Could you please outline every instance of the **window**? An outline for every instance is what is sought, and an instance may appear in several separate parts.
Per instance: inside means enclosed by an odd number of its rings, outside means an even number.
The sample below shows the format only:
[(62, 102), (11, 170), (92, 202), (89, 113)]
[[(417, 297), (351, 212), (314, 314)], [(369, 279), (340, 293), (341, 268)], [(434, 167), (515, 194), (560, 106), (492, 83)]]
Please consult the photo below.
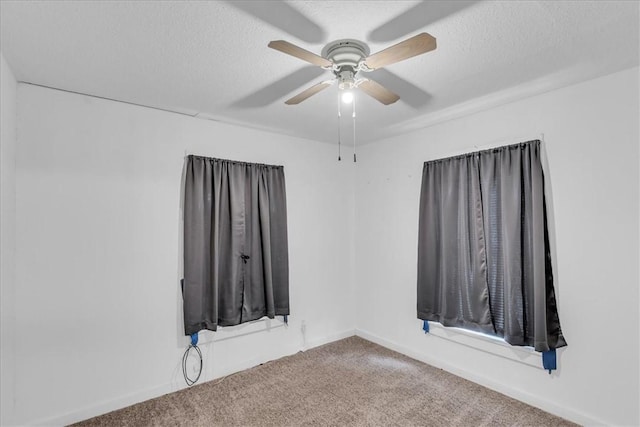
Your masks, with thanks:
[(420, 204), (417, 297), (417, 313), (420, 320), (438, 322), (445, 326), (455, 326), (497, 336), (513, 345), (534, 347), (536, 351), (554, 353), (555, 349), (566, 345), (561, 329), (556, 305), (548, 235), (543, 173), (540, 158), (540, 140), (513, 145), (424, 163)]
[(184, 211), (184, 271), (183, 290), (185, 334), (192, 335), (203, 329), (216, 330), (218, 326), (231, 326), (265, 317), (285, 316), (289, 315), (289, 290), (287, 225), (284, 171), (282, 166), (272, 166), (193, 156), (188, 156), (185, 164)]

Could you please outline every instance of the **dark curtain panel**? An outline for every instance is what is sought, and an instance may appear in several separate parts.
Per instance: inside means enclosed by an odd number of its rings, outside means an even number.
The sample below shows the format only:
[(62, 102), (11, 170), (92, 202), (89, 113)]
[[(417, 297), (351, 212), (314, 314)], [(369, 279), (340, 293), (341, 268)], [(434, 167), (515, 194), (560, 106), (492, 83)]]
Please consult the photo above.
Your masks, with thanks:
[[(477, 158), (472, 156), (426, 162), (424, 166), (420, 211), (418, 279), (418, 318), (440, 322), (446, 326), (462, 327), (485, 332), (493, 331), (489, 307), (489, 295), (485, 280), (486, 262), (481, 211), (480, 183), (477, 177)], [(419, 285), (427, 281), (431, 286)], [(432, 286), (437, 283), (443, 286)]]
[(189, 335), (203, 329), (217, 330), (217, 326), (231, 326), (268, 316), (289, 315), (287, 222), (285, 184), (283, 167), (239, 162), (188, 155), (185, 167), (184, 210), (184, 274), (183, 289), (185, 333)]
[(497, 335), (514, 345), (532, 346), (539, 352), (566, 346), (560, 326), (555, 300), (547, 224), (544, 185), (539, 140), (424, 163), (420, 209), (418, 263), (418, 315), (419, 319), (439, 322), (446, 326), (457, 326)]

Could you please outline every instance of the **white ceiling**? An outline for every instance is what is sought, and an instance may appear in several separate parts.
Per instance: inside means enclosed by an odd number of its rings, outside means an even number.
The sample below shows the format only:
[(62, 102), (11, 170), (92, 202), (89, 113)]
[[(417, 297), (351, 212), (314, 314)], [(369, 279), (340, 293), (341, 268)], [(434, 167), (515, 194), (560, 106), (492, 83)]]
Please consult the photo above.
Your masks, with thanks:
[(390, 66), (369, 76), (401, 95), (401, 101), (386, 107), (361, 92), (357, 97), (358, 142), (367, 142), (425, 125), (454, 106), (512, 88), (520, 97), (628, 68), (639, 64), (639, 3), (635, 1), (311, 1), (214, 1), (206, 2), (136, 1), (1, 1), (1, 49), (18, 80), (31, 83), (190, 114), (328, 142), (337, 141), (337, 86), (332, 87), (296, 106), (286, 106), (283, 101), (306, 88), (329, 77), (330, 73), (267, 47), (268, 41), (283, 39), (319, 54), (326, 43), (343, 37), (366, 41), (374, 53), (424, 30), (437, 38), (438, 48), (432, 52)]

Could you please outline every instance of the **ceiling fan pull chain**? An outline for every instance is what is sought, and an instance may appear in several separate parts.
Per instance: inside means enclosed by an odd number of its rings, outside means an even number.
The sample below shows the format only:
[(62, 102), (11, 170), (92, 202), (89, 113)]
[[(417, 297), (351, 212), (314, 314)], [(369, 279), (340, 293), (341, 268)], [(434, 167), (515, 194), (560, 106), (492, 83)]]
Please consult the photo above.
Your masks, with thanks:
[(356, 102), (355, 95), (352, 102), (352, 108), (353, 128), (353, 159), (355, 163), (356, 161)]
[(339, 93), (338, 96), (338, 146), (339, 150), (338, 157), (338, 161), (341, 161), (341, 129), (340, 131), (341, 123), (341, 101)]

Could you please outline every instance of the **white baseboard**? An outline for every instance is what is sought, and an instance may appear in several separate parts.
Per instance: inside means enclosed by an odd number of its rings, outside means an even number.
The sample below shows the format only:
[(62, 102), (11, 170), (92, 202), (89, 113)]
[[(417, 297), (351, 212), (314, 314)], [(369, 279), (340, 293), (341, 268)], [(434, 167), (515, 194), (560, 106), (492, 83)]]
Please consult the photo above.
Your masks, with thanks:
[(427, 354), (421, 353), (399, 344), (393, 341), (388, 340), (366, 331), (360, 329), (356, 329), (356, 335), (360, 337), (417, 360), (439, 368), (493, 390), (543, 410), (547, 412), (582, 425), (597, 426), (603, 426), (609, 424), (593, 417), (580, 411), (558, 405), (553, 402), (540, 397), (495, 381), (489, 378), (467, 370), (458, 367), (440, 359), (434, 358)]
[[(64, 426), (129, 406), (173, 392), (186, 388), (186, 385), (180, 386), (175, 383), (167, 383), (158, 386), (100, 402), (96, 404), (60, 415), (24, 422), (23, 425), (44, 426)], [(207, 381), (214, 381), (222, 377), (251, 368), (266, 362), (288, 356), (304, 350), (298, 346), (288, 346), (282, 351), (277, 354), (267, 355), (263, 358), (256, 358), (248, 360), (225, 369), (214, 378)], [(325, 344), (355, 335), (355, 328), (310, 340), (307, 344), (307, 349), (320, 346)]]
[(308, 342), (306, 350), (323, 345), (346, 338), (356, 335), (356, 329), (350, 329), (344, 331), (326, 336), (319, 338), (313, 339)]
[[(570, 408), (562, 407), (552, 402), (497, 382), (491, 379), (460, 368), (443, 361), (418, 352), (397, 343), (360, 329), (350, 329), (341, 332), (310, 340), (307, 344), (307, 349), (313, 348), (355, 335), (420, 361), (442, 369), (506, 395), (556, 415), (583, 425), (606, 425), (607, 423)], [(183, 388), (172, 382), (155, 387), (101, 402), (94, 405), (60, 415), (28, 422), (29, 425), (46, 426), (61, 426), (70, 424), (119, 409), (173, 392)], [(228, 368), (211, 380), (215, 380), (221, 377), (245, 370), (266, 362), (290, 355), (302, 350), (302, 348), (290, 348), (282, 354), (264, 359), (252, 359)]]
[(45, 426), (64, 426), (84, 420), (138, 403), (144, 401), (158, 397), (178, 390), (171, 382), (157, 387), (151, 388), (104, 401), (78, 410), (55, 416), (27, 422), (22, 425)]

